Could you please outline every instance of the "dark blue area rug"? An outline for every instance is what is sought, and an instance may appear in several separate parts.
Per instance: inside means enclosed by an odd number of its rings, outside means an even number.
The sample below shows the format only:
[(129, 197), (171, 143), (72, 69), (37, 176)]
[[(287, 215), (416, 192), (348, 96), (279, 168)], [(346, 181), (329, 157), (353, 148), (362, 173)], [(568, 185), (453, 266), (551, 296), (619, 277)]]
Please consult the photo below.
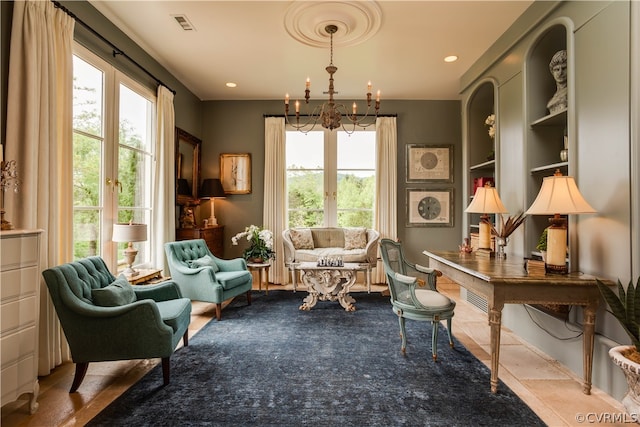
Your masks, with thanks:
[(438, 361), (434, 363), (431, 357), (431, 334), (428, 322), (407, 321), (408, 346), (406, 356), (401, 355), (398, 321), (387, 298), (376, 294), (355, 294), (357, 312), (347, 312), (336, 302), (319, 302), (309, 313), (297, 310), (307, 292), (272, 291), (268, 296), (254, 292), (251, 307), (242, 297), (223, 311), (222, 322), (212, 321), (190, 340), (189, 346), (176, 351), (172, 358), (171, 384), (163, 388), (161, 368), (155, 368), (94, 418), (88, 426), (222, 426), (226, 425), (291, 426), (309, 425), (342, 426), (533, 426), (545, 424), (501, 381), (497, 395), (490, 392), (490, 371), (456, 340), (454, 349), (449, 348), (444, 329), (439, 335)]

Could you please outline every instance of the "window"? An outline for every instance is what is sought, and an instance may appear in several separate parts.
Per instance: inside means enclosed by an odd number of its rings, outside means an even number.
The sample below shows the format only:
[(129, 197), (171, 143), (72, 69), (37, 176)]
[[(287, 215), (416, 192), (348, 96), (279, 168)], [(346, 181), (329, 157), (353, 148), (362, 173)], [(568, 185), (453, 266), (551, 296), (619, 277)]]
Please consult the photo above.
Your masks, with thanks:
[[(76, 44), (74, 58), (73, 157), (74, 259), (95, 255), (102, 256), (109, 266), (124, 265), (124, 244), (118, 244), (117, 253), (115, 244), (111, 240), (112, 223), (122, 223), (131, 221), (149, 225), (148, 235), (152, 236), (151, 226), (153, 149), (154, 145), (155, 95), (151, 90), (142, 87), (84, 48)], [(150, 241), (134, 243), (138, 253), (136, 264), (150, 263)]]
[(350, 135), (343, 131), (315, 130), (306, 134), (291, 130), (286, 132), (287, 203), (288, 227), (336, 226), (341, 227), (372, 227), (374, 219), (376, 160), (374, 131), (359, 131)]

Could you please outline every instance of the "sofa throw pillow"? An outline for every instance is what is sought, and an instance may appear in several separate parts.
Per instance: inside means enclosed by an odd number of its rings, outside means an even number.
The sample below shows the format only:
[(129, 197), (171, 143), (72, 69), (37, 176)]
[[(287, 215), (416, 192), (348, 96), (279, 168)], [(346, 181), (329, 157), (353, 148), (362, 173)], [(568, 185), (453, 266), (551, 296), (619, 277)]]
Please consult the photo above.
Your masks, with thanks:
[(314, 245), (312, 236), (311, 229), (307, 228), (301, 228), (297, 229), (290, 229), (290, 236), (295, 249), (314, 249)]
[(122, 274), (114, 282), (103, 288), (96, 288), (91, 291), (93, 303), (98, 306), (109, 307), (113, 307), (120, 306), (132, 303), (136, 301), (136, 296), (132, 286)]
[(195, 260), (187, 260), (187, 264), (188, 264), (190, 268), (198, 268), (208, 266), (212, 267), (214, 273), (219, 271), (219, 268), (215, 261), (212, 257), (208, 255), (204, 255), (204, 256)]
[(360, 249), (364, 249), (367, 244), (367, 236), (365, 228), (345, 228), (344, 230), (345, 250)]

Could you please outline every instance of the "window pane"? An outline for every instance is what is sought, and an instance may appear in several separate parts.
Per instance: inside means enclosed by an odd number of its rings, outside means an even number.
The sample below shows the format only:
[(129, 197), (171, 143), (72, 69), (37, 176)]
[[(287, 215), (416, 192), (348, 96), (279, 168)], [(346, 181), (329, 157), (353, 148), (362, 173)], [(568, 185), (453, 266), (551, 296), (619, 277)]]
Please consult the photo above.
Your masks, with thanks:
[(74, 85), (73, 98), (73, 125), (74, 129), (93, 135), (103, 136), (103, 93), (104, 77), (103, 72), (74, 55), (73, 60)]
[(85, 210), (75, 209), (74, 212), (73, 238), (74, 242), (74, 259), (78, 259), (90, 256), (101, 256), (100, 237), (100, 215), (100, 210), (95, 209), (91, 210)]
[(307, 227), (324, 225), (324, 132), (310, 132), (306, 135), (298, 132), (286, 132), (286, 154), (287, 176), (288, 205), (289, 227)]
[(120, 85), (120, 109), (119, 113), (120, 119), (119, 139), (121, 144), (144, 151), (148, 153), (152, 152), (152, 131), (151, 126), (152, 122), (153, 105), (150, 101), (124, 85)]
[(355, 132), (350, 135), (345, 132), (338, 132), (337, 137), (338, 163), (338, 169), (362, 169), (375, 170), (375, 132), (363, 131), (361, 132)]
[(74, 206), (93, 207), (99, 206), (101, 198), (100, 191), (101, 186), (100, 181), (102, 150), (102, 141), (98, 139), (74, 133), (73, 138), (73, 187), (74, 193), (73, 200)]
[(310, 132), (306, 135), (299, 132), (286, 132), (286, 169), (324, 169), (324, 132)]

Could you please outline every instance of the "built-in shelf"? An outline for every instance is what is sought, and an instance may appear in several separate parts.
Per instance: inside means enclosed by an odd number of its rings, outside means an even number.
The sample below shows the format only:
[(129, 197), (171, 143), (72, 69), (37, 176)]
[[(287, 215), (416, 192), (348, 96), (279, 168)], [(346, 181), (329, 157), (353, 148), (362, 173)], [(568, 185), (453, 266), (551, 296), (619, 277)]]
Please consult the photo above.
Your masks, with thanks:
[(531, 174), (536, 174), (546, 172), (553, 170), (558, 169), (568, 168), (568, 162), (559, 162), (554, 164), (544, 165), (530, 169)]
[(567, 110), (565, 109), (558, 112), (551, 114), (545, 116), (541, 118), (536, 120), (530, 124), (531, 127), (540, 126), (559, 126), (566, 125), (567, 117)]
[(485, 162), (471, 166), (470, 169), (471, 171), (478, 170), (491, 170), (493, 171), (495, 167), (495, 160), (490, 160)]

